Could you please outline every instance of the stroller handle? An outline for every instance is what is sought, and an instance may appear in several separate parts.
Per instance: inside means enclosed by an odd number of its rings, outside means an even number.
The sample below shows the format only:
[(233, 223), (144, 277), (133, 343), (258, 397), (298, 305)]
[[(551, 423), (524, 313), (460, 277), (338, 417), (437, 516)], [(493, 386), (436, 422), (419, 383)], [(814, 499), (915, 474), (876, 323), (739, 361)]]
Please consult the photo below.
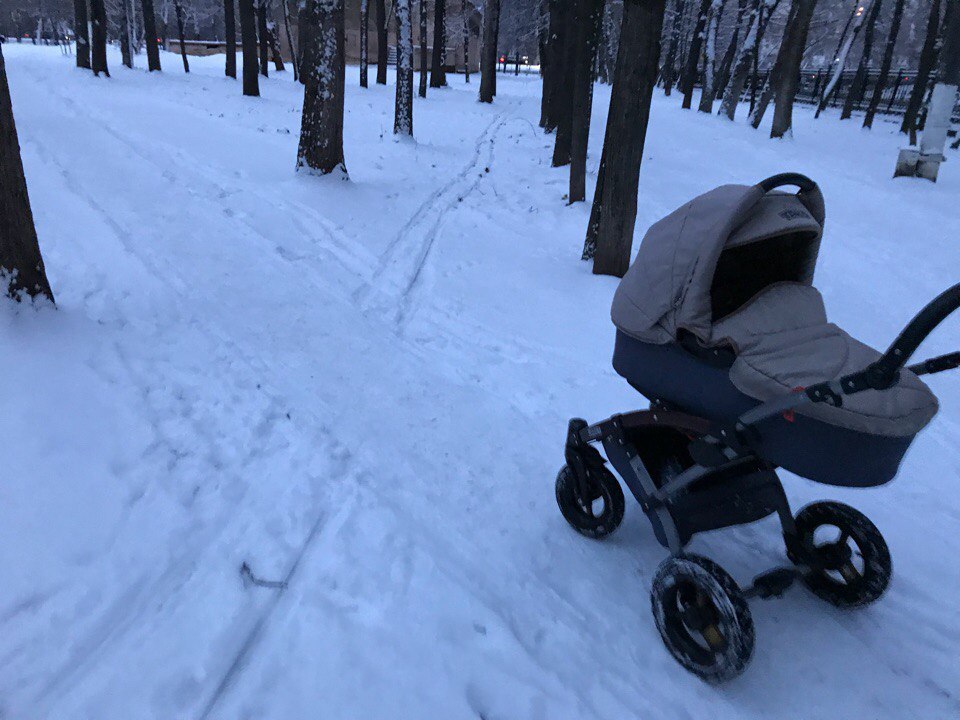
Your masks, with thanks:
[[(806, 389), (806, 393), (811, 400), (836, 404), (839, 399), (838, 394), (848, 395), (868, 389), (886, 390), (898, 382), (900, 371), (919, 346), (941, 322), (960, 307), (960, 282), (942, 293), (924, 307), (901, 332), (882, 357), (863, 370), (840, 378), (839, 387), (835, 387), (833, 382), (821, 383)], [(959, 353), (951, 353), (910, 366), (911, 370), (921, 375), (958, 367)]]
[(797, 186), (802, 192), (811, 192), (818, 187), (816, 183), (808, 177), (803, 174), (792, 172), (778, 174), (770, 177), (758, 183), (758, 185), (766, 194), (777, 188), (790, 185)]

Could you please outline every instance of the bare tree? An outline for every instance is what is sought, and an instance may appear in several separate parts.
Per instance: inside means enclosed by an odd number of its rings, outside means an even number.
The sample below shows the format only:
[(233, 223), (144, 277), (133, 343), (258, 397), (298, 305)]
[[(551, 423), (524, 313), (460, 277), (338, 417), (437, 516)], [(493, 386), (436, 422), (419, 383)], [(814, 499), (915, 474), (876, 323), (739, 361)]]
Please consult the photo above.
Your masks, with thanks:
[(91, 68), (90, 55), (90, 45), (88, 29), (88, 21), (87, 0), (74, 0), (75, 21), (74, 22), (76, 42), (76, 67), (87, 69)]
[(817, 0), (793, 0), (780, 48), (771, 76), (771, 82), (774, 92), (775, 102), (771, 138), (778, 138), (790, 134), (792, 130), (792, 110), (799, 84), (800, 74), (800, 65), (806, 45), (811, 21)]
[(269, 71), (269, 41), (267, 23), (267, 0), (258, 0), (256, 4), (257, 26), (257, 31), (259, 47), (259, 72), (264, 77), (268, 77)]
[(562, 53), (561, 78), (553, 96), (554, 107), (551, 112), (553, 118), (556, 122), (555, 144), (552, 159), (552, 166), (557, 167), (564, 166), (570, 163), (570, 155), (572, 131), (573, 103), (573, 85), (572, 80), (575, 73), (575, 66), (577, 39), (577, 18), (579, 14), (578, 6), (590, 0), (571, 0), (569, 8), (563, 17), (566, 24), (564, 31), (565, 41), (563, 47), (557, 50)]
[[(141, 7), (143, 19), (143, 30), (148, 63), (148, 72), (161, 71), (161, 65), (159, 53), (155, 14), (153, 0), (141, 0)], [(231, 14), (232, 12), (232, 0), (228, 0), (231, 4)], [(234, 68), (235, 66), (235, 53), (234, 55)]]
[(862, 27), (864, 18), (864, 7), (860, 4), (861, 0), (854, 0), (854, 6), (839, 39), (837, 49), (833, 55), (832, 64), (833, 69), (830, 77), (822, 91), (815, 115), (816, 119), (827, 106), (842, 75), (851, 48)]
[(413, 132), (413, 49), (411, 0), (394, 0), (397, 41), (395, 116), (394, 133), (402, 135), (412, 136)]
[[(254, 6), (254, 0), (240, 0), (238, 5), (240, 20), (242, 55), (242, 72), (243, 96), (259, 96), (259, 85), (258, 74), (259, 70), (257, 37), (256, 32), (256, 12)], [(306, 33), (306, 24), (304, 26)]]
[(604, 0), (579, 0), (576, 5), (576, 31), (574, 60), (572, 110), (570, 150), (570, 169), (568, 203), (584, 201), (585, 197), (586, 164), (593, 94), (593, 72), (596, 56), (599, 30), (604, 8)]
[(427, 75), (428, 71), (427, 67), (428, 63), (427, 36), (427, 0), (419, 0), (419, 39), (420, 61), (419, 86), (419, 96), (423, 98), (427, 96), (428, 79)]
[[(360, 67), (359, 72), (360, 82), (360, 86), (364, 88), (368, 88), (368, 44), (369, 22), (369, 0), (361, 0), (360, 5), (360, 18), (359, 59)], [(423, 0), (421, 0), (421, 8)]]
[(689, 109), (692, 105), (692, 97), (697, 79), (700, 57), (706, 29), (707, 20), (713, 0), (702, 0), (698, 14), (695, 27), (683, 73), (681, 79), (683, 96), (682, 108)]
[(300, 72), (299, 61), (299, 57), (298, 48), (295, 46), (291, 32), (288, 0), (281, 0), (283, 12), (284, 29), (287, 41), (291, 54), (291, 63), (293, 67), (294, 81), (298, 81)]
[(106, 49), (107, 21), (104, 0), (90, 0), (91, 20), (91, 36), (92, 69), (95, 75), (103, 74), (109, 77), (109, 71), (107, 65)]
[(125, 67), (133, 68), (132, 45), (132, 39), (130, 9), (128, 0), (121, 0), (119, 4), (119, 16), (117, 19), (117, 24), (119, 28), (119, 35), (122, 63)]
[(719, 24), (724, 5), (724, 0), (712, 0), (706, 32), (704, 58), (704, 70), (701, 96), (698, 111), (710, 114), (712, 110), (715, 93), (716, 51), (716, 42)]
[(924, 42), (919, 56), (918, 67), (900, 129), (900, 133), (911, 133), (915, 130), (917, 118), (923, 103), (924, 96), (927, 90), (929, 79), (937, 60), (937, 44), (940, 26), (941, 0), (931, 0)]
[(313, 46), (309, 55), (311, 62), (304, 65), (303, 72), (306, 77), (301, 130), (297, 160), (297, 170), (326, 175), (337, 170), (346, 178), (343, 145), (345, 50), (344, 9), (343, 0), (307, 0), (306, 19), (310, 26), (308, 37)]
[[(226, 49), (225, 74), (227, 77), (236, 78), (237, 71), (236, 64), (236, 20), (235, 15), (234, 0), (223, 0), (224, 6), (224, 18)], [(144, 3), (149, 2), (153, 3), (152, 0), (144, 0)]]
[(467, 0), (461, 0), (462, 29), (463, 45), (464, 72), (465, 78), (465, 83), (469, 84), (470, 80), (470, 67), (469, 54), (470, 42), (469, 19)]
[(738, 0), (738, 5), (735, 23), (726, 49), (716, 72), (716, 77), (713, 90), (714, 99), (722, 96), (729, 81), (733, 66), (733, 62), (737, 55), (743, 23), (747, 10), (748, 0)]
[(850, 118), (855, 105), (861, 100), (865, 92), (867, 77), (872, 50), (876, 24), (881, 8), (882, 0), (873, 0), (870, 6), (865, 23), (863, 45), (861, 55), (854, 78), (849, 87), (840, 118), (842, 120)]
[(895, 0), (894, 10), (881, 63), (879, 74), (871, 99), (864, 118), (863, 127), (872, 128), (873, 121), (881, 100), (887, 82), (902, 18), (905, 0)]
[(377, 40), (377, 72), (376, 83), (384, 85), (387, 83), (388, 47), (387, 26), (388, 20), (386, 12), (385, 0), (376, 0), (375, 10), (376, 8)]
[(680, 42), (687, 0), (676, 0), (674, 7), (672, 25), (661, 73), (665, 96), (670, 96), (675, 78), (675, 68), (677, 55), (680, 49)]
[(22, 292), (33, 297), (41, 295), (53, 302), (54, 298), (46, 274), (40, 251), (25, 179), (2, 50), (0, 46), (0, 179), (0, 286), (1, 293), (20, 300)]
[[(543, 79), (543, 98), (541, 116), (541, 125), (547, 133), (553, 132), (557, 127), (559, 111), (558, 95), (565, 80), (564, 63), (567, 30), (568, 24), (567, 19), (570, 9), (568, 0), (549, 0), (549, 17), (545, 64)], [(494, 53), (494, 64), (496, 60), (496, 53)]]
[(606, 128), (602, 160), (603, 182), (599, 192), (594, 195), (594, 209), (599, 205), (593, 273), (622, 277), (629, 267), (635, 222), (639, 176), (653, 90), (656, 83), (665, 0), (638, 0), (624, 3), (619, 46)]
[(186, 47), (184, 23), (184, 9), (181, 0), (176, 0), (174, 4), (177, 26), (180, 52), (185, 73), (189, 73), (189, 65), (186, 51)]
[(445, 31), (445, 0), (434, 0), (434, 20), (433, 43), (432, 62), (429, 87), (439, 88), (447, 85), (443, 64), (446, 38)]
[(496, 93), (497, 50), (497, 40), (500, 6), (500, 0), (484, 0), (483, 33), (481, 49), (481, 79), (479, 91), (479, 102), (491, 103)]

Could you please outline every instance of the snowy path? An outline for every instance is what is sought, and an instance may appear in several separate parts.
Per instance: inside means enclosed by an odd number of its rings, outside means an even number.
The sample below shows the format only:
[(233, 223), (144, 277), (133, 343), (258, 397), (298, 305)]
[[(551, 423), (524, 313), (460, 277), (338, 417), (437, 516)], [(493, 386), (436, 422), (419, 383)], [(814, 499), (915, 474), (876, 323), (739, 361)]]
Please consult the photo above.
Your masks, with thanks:
[[(614, 281), (593, 277), (577, 259), (588, 207), (563, 205), (567, 175), (549, 167), (549, 141), (534, 127), (539, 103), (535, 79), (505, 77), (493, 108), (459, 85), (416, 103), (416, 144), (392, 141), (392, 86), (361, 90), (348, 78), (347, 162), (352, 182), (298, 177), (292, 171), (299, 120), (300, 86), (272, 77), (259, 100), (243, 99), (213, 58), (198, 61), (191, 76), (118, 71), (108, 83), (80, 73), (48, 49), (6, 45), (5, 50), (38, 230), (61, 309), (36, 316), (0, 308), (0, 392), (11, 404), (0, 425), (11, 455), (0, 501), (0, 716), (12, 718), (420, 718), (954, 717), (960, 715), (958, 525), (960, 381), (936, 379), (944, 408), (893, 485), (873, 492), (835, 491), (791, 478), (787, 489), (795, 503), (832, 495), (861, 506), (888, 535), (897, 575), (887, 599), (861, 614), (838, 613), (797, 590), (779, 603), (754, 604), (758, 651), (749, 673), (726, 688), (709, 688), (677, 668), (660, 643), (648, 611), (649, 580), (662, 556), (636, 506), (610, 542), (590, 543), (568, 530), (554, 505), (552, 486), (568, 416), (599, 417), (640, 403), (609, 368), (612, 334), (607, 314)], [(691, 195), (725, 181), (750, 181), (787, 167), (810, 173), (826, 187), (830, 221), (820, 281), (835, 319), (882, 346), (914, 309), (956, 277), (960, 176), (949, 172), (936, 187), (888, 181), (897, 142), (885, 124), (870, 137), (830, 120), (801, 122), (796, 143), (764, 144), (748, 128), (728, 126), (657, 100), (644, 172), (639, 224), (644, 226)], [(703, 537), (694, 544), (744, 579), (781, 555), (775, 522)], [(285, 590), (243, 584), (238, 570), (244, 561), (264, 579), (287, 582)], [(607, 92), (599, 88), (593, 141), (598, 148)], [(958, 345), (955, 325), (937, 339), (934, 351)]]

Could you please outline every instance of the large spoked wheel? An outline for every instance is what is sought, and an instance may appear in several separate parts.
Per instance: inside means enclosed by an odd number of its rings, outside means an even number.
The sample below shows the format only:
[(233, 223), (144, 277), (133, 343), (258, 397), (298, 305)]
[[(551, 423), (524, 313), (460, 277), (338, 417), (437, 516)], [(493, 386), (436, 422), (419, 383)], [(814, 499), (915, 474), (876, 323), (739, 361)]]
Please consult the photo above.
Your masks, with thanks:
[(623, 519), (625, 508), (625, 502), (622, 490), (616, 478), (606, 469), (590, 471), (588, 494), (583, 496), (576, 478), (569, 466), (564, 465), (559, 472), (556, 481), (556, 498), (561, 512), (568, 523), (578, 532), (585, 536), (596, 539), (604, 537), (615, 531)]
[(750, 661), (754, 646), (754, 626), (746, 599), (731, 576), (712, 560), (695, 555), (668, 558), (660, 566), (655, 577), (651, 594), (653, 614), (663, 642), (673, 656), (684, 668), (710, 683), (725, 682), (741, 674)]
[[(807, 505), (799, 511), (795, 521), (799, 540), (806, 552), (811, 553), (821, 567), (804, 574), (804, 581), (811, 591), (821, 598), (838, 607), (854, 607), (871, 603), (880, 598), (888, 586), (892, 572), (892, 563), (888, 548), (879, 530), (864, 514), (840, 502), (824, 501)], [(793, 561), (801, 560), (794, 556)]]

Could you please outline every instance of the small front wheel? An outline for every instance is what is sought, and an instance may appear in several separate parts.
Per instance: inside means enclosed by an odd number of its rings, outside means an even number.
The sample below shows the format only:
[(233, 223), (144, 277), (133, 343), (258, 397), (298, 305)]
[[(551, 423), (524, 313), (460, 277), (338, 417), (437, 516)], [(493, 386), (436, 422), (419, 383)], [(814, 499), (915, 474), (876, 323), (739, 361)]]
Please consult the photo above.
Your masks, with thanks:
[(831, 501), (811, 503), (800, 510), (795, 519), (797, 538), (807, 553), (811, 553), (819, 566), (804, 575), (804, 581), (814, 594), (838, 607), (853, 607), (869, 604), (880, 598), (888, 586), (892, 573), (892, 562), (888, 548), (879, 530), (864, 514), (845, 504)]
[(577, 479), (569, 466), (564, 465), (558, 473), (555, 488), (557, 503), (566, 521), (578, 532), (585, 536), (596, 539), (609, 535), (619, 527), (625, 513), (625, 499), (621, 488), (615, 477), (605, 468), (589, 471), (588, 497), (583, 497)]
[(746, 599), (731, 576), (713, 561), (695, 554), (668, 558), (660, 566), (655, 577), (651, 593), (652, 610), (658, 630), (667, 649), (684, 668), (708, 682), (716, 684), (730, 680), (742, 673), (751, 659), (754, 647), (754, 625)]

